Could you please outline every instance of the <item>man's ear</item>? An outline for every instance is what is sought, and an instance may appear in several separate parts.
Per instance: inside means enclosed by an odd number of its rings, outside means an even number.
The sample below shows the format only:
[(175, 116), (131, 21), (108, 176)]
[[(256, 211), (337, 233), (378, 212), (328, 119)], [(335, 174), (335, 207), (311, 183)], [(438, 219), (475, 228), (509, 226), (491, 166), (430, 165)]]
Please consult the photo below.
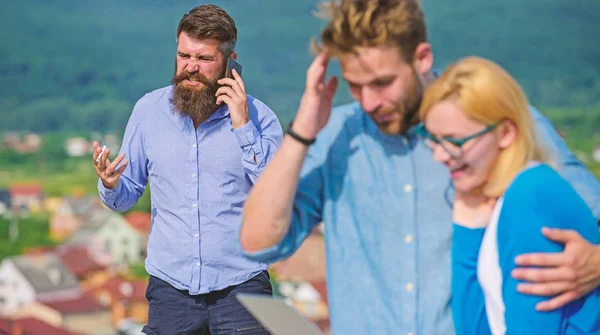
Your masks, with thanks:
[(517, 135), (517, 129), (515, 124), (511, 119), (503, 121), (498, 130), (499, 137), (498, 146), (502, 149), (506, 148), (513, 144), (516, 139)]
[(413, 57), (414, 61), (413, 60), (413, 65), (418, 74), (424, 75), (428, 73), (432, 69), (433, 63), (433, 53), (431, 47), (429, 43), (424, 42), (419, 44), (415, 50)]

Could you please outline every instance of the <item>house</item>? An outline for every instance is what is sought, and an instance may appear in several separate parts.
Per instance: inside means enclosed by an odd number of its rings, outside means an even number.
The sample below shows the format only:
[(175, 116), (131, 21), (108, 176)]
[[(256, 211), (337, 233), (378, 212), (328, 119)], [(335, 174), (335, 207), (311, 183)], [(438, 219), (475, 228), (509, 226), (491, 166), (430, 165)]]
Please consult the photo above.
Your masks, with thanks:
[(122, 216), (107, 209), (94, 210), (78, 230), (67, 240), (66, 244), (85, 245), (93, 255), (100, 255), (106, 252), (111, 255), (114, 264), (126, 266), (131, 263), (139, 262), (142, 257), (142, 240), (138, 233), (128, 224)]
[(83, 335), (78, 333), (73, 332), (54, 326), (43, 321), (32, 317), (25, 318), (20, 318), (12, 320), (10, 319), (0, 319), (0, 335)]
[(65, 329), (83, 334), (96, 335), (106, 335), (115, 333), (115, 329), (111, 323), (111, 312), (109, 308), (97, 301), (92, 295), (84, 294), (76, 298), (67, 300), (49, 301), (42, 303), (60, 315), (61, 326)]
[(142, 240), (142, 257), (144, 260), (147, 255), (146, 250), (150, 231), (152, 218), (150, 213), (144, 212), (131, 212), (124, 216), (125, 219), (136, 232), (138, 233)]
[(65, 300), (38, 302), (33, 302), (23, 306), (13, 315), (13, 319), (28, 318), (35, 318), (55, 327), (64, 329), (81, 334), (93, 334), (95, 335), (114, 334), (115, 330), (110, 323), (110, 311), (108, 307), (103, 305), (90, 295), (83, 294), (77, 297)]
[(3, 140), (3, 144), (6, 148), (11, 149), (16, 149), (20, 143), (20, 139), (19, 135), (15, 132), (6, 132), (4, 135)]
[(81, 290), (85, 291), (90, 287), (95, 287), (105, 282), (112, 275), (107, 268), (112, 260), (112, 258), (107, 252), (102, 255), (98, 255), (92, 254), (86, 246), (78, 245), (67, 245), (61, 245), (54, 250), (55, 254), (60, 257), (65, 266), (73, 273), (79, 282)]
[(49, 234), (51, 238), (57, 241), (62, 241), (69, 237), (82, 225), (83, 221), (87, 220), (95, 211), (103, 208), (101, 202), (97, 197), (87, 196), (72, 196), (63, 198), (60, 203), (56, 206), (55, 210), (52, 215), (49, 224)]
[(37, 184), (21, 184), (9, 187), (9, 191), (11, 200), (11, 204), (14, 211), (19, 212), (25, 212), (29, 211), (33, 212), (37, 212), (42, 210), (44, 197), (43, 191), (41, 185)]
[(3, 142), (4, 147), (22, 153), (30, 153), (37, 152), (41, 149), (42, 139), (39, 135), (32, 133), (28, 134), (24, 137), (22, 142), (19, 133), (9, 132), (4, 135)]
[(92, 145), (85, 139), (81, 137), (74, 137), (68, 139), (65, 143), (64, 148), (68, 155), (72, 157), (79, 157), (84, 156), (90, 154), (93, 150)]
[(42, 301), (68, 299), (79, 296), (80, 292), (79, 286), (75, 277), (63, 263), (57, 255), (50, 253), (42, 253), (42, 254), (11, 257), (4, 259), (0, 265), (0, 314), (7, 315), (14, 313), (17, 309), (26, 304), (35, 301)]
[(112, 314), (112, 320), (114, 328), (119, 328), (120, 322), (126, 319), (139, 324), (145, 324), (148, 320), (148, 302), (145, 296), (147, 285), (147, 280), (130, 280), (116, 276), (107, 281), (104, 285), (89, 291), (103, 303), (111, 306)]
[(9, 190), (5, 189), (0, 189), (0, 216), (3, 217), (7, 217), (12, 207), (10, 194)]
[(23, 153), (31, 153), (38, 152), (41, 148), (42, 142), (42, 138), (38, 134), (30, 133), (25, 136), (23, 141), (20, 145), (18, 149), (18, 151), (22, 152)]

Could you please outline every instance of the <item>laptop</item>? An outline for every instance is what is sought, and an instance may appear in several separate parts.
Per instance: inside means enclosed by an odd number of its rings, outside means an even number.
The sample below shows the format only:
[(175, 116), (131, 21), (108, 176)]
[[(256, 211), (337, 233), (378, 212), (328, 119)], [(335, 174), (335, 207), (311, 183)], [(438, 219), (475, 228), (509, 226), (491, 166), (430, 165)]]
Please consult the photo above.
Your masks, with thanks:
[(236, 297), (247, 310), (273, 335), (324, 335), (315, 324), (309, 321), (294, 308), (288, 305), (282, 298), (259, 295), (238, 293)]

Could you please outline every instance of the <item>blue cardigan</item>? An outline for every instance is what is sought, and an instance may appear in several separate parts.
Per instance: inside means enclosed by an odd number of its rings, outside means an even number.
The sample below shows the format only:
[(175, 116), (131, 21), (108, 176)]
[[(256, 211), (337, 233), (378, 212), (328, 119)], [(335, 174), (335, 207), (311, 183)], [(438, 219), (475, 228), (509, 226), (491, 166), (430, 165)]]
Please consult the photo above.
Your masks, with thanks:
[(519, 282), (511, 277), (511, 271), (516, 268), (514, 258), (521, 254), (535, 252), (559, 252), (563, 250), (563, 246), (544, 237), (541, 232), (542, 227), (558, 228), (575, 230), (593, 244), (600, 244), (600, 236), (597, 221), (589, 208), (567, 181), (547, 165), (541, 164), (525, 170), (516, 177), (496, 206), (494, 226), (483, 229), (472, 229), (454, 224), (452, 251), (452, 310), (457, 335), (476, 334), (541, 334), (600, 334), (600, 288), (596, 289), (589, 294), (559, 309), (549, 312), (537, 312), (534, 305), (549, 298), (518, 293), (516, 287)]

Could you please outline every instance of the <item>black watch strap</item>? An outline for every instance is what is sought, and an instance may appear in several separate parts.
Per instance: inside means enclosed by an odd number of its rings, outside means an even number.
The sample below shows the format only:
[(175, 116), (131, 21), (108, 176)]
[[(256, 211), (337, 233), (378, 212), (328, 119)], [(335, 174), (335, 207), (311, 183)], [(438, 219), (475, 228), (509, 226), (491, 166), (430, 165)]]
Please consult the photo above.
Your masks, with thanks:
[(299, 142), (306, 146), (309, 146), (316, 142), (316, 138), (308, 139), (307, 139), (299, 135), (295, 132), (292, 129), (293, 120), (289, 125), (287, 130), (286, 133)]

